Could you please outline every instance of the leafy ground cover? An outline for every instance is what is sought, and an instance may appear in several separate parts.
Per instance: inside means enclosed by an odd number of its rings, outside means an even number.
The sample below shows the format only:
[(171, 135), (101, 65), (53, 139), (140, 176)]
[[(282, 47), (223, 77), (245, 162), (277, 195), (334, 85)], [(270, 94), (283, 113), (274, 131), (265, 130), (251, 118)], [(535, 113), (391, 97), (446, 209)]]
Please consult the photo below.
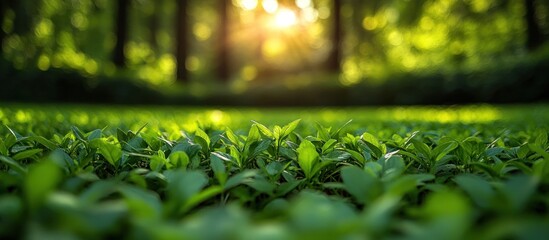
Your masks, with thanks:
[(4, 125), (0, 131), (0, 238), (58, 239), (99, 238), (172, 239), (516, 239), (546, 239), (549, 235), (549, 155), (548, 151), (549, 107), (545, 105), (516, 106), (417, 107), (313, 109), (225, 109), (130, 107), (4, 105), (0, 107), (0, 122)]

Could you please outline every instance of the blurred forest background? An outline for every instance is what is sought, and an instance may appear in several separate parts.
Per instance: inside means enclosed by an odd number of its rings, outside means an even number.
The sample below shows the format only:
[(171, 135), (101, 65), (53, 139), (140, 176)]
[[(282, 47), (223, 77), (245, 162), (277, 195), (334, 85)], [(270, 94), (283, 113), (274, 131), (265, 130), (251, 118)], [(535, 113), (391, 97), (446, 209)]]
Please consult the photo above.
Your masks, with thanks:
[(498, 103), (547, 101), (549, 85), (549, 48), (546, 42), (549, 31), (549, 0), (300, 0), (26, 0), (1, 0), (0, 5), (0, 40), (2, 56), (0, 62), (0, 101), (34, 102), (38, 101), (161, 104), (242, 105), (357, 105), (369, 104), (449, 104), (487, 102)]

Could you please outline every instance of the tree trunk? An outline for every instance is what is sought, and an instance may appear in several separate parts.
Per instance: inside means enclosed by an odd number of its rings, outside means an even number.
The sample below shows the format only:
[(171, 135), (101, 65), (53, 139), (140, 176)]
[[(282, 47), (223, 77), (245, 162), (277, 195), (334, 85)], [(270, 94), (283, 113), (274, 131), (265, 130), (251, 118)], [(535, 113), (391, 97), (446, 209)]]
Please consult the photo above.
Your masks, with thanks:
[(126, 59), (124, 51), (125, 46), (128, 40), (128, 13), (130, 0), (117, 0), (116, 18), (115, 27), (116, 42), (115, 47), (113, 53), (113, 62), (118, 68), (122, 68), (126, 66)]
[(158, 50), (158, 45), (157, 36), (159, 25), (159, 17), (161, 13), (161, 9), (163, 4), (163, 0), (154, 0), (153, 5), (154, 9), (149, 18), (149, 38), (151, 49), (152, 49), (156, 52), (157, 48)]
[(187, 43), (187, 14), (187, 0), (177, 0), (177, 7), (176, 24), (175, 22), (176, 30), (176, 59), (177, 63), (176, 70), (176, 80), (180, 82), (188, 82), (188, 72), (185, 65), (186, 59), (188, 54)]
[(217, 74), (220, 81), (226, 82), (230, 79), (229, 58), (229, 51), (228, 28), (229, 24), (228, 11), (228, 4), (226, 0), (221, 0), (219, 7), (219, 28), (218, 47), (217, 51), (218, 51), (217, 61), (218, 59)]
[(333, 25), (332, 38), (331, 36), (332, 42), (332, 49), (327, 61), (327, 67), (329, 71), (336, 72), (340, 72), (341, 70), (340, 64), (341, 58), (341, 51), (342, 35), (341, 12), (341, 0), (333, 0)]
[(526, 9), (525, 16), (527, 36), (526, 42), (526, 46), (529, 51), (534, 51), (543, 44), (544, 40), (543, 34), (540, 26), (537, 19), (536, 12), (536, 5), (535, 0), (524, 0), (525, 8)]
[(3, 24), (5, 16), (5, 13), (8, 8), (8, 4), (7, 1), (0, 1), (0, 52), (2, 52), (2, 48), (4, 39), (7, 33), (4, 32), (1, 25)]

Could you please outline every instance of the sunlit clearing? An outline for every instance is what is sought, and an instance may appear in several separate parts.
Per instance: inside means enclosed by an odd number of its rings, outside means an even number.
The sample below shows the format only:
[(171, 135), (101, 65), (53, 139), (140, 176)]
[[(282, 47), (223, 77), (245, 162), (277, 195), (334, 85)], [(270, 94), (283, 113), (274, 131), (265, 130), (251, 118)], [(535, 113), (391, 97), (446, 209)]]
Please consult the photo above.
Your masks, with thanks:
[(274, 21), (274, 25), (278, 28), (287, 28), (297, 24), (297, 18), (296, 13), (288, 9), (282, 9), (276, 13)]

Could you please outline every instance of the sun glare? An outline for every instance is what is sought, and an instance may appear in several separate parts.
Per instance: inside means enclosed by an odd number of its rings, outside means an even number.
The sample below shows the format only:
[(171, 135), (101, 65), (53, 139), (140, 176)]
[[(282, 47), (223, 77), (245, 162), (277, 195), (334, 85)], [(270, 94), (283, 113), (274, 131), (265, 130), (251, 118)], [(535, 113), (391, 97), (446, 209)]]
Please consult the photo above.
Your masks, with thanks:
[(277, 10), (279, 5), (277, 0), (263, 0), (262, 3), (262, 5), (264, 9), (267, 13), (273, 13)]
[(275, 15), (274, 21), (274, 25), (279, 28), (287, 28), (297, 24), (297, 17), (294, 11), (292, 11), (288, 9), (280, 9)]

